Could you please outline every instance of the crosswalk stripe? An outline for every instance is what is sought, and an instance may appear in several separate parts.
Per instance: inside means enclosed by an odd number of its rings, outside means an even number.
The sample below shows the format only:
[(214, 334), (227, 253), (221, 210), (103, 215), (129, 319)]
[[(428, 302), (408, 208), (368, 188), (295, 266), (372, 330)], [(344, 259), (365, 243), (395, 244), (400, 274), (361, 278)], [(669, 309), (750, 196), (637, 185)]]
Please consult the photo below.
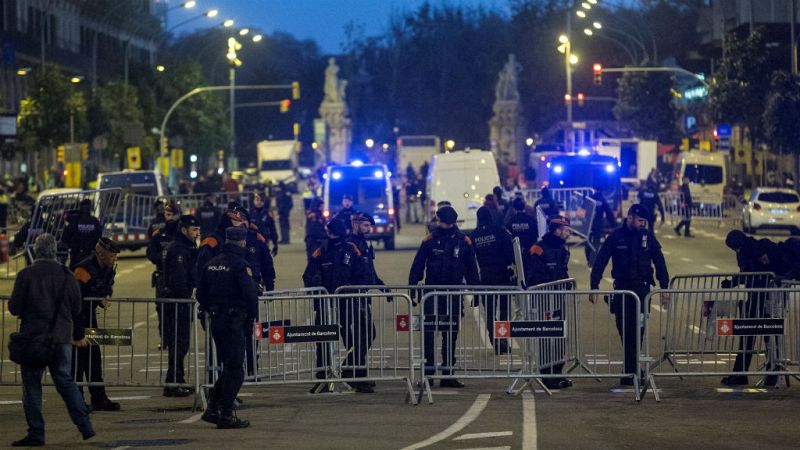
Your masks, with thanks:
[(497, 437), (510, 436), (514, 435), (512, 431), (502, 431), (500, 432), (495, 432), (473, 433), (465, 434), (457, 437), (453, 439), (454, 441), (476, 439), (494, 438)]

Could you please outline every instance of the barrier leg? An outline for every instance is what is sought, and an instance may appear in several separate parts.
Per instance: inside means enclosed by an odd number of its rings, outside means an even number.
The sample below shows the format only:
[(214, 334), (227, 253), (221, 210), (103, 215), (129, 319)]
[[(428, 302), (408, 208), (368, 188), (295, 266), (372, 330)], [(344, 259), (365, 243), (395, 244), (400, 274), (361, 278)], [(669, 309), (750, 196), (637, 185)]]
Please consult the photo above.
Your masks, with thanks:
[(406, 403), (410, 403), (416, 406), (420, 402), (415, 394), (413, 386), (411, 381), (409, 378), (405, 378), (406, 385), (407, 389), (407, 393), (405, 401)]

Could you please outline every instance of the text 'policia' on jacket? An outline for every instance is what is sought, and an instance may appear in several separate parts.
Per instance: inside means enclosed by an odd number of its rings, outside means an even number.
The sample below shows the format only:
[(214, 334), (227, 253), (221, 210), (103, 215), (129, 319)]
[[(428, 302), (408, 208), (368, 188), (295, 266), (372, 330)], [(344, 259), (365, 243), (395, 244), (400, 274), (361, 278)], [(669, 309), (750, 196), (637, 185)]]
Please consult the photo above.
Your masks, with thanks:
[(220, 254), (211, 258), (201, 270), (199, 283), (197, 291), (197, 298), (202, 310), (211, 311), (214, 306), (237, 308), (244, 311), (254, 318), (258, 317), (258, 294), (256, 286), (252, 278), (252, 270), (245, 259), (246, 249), (232, 244), (224, 244)]
[(409, 285), (417, 285), (425, 276), (425, 284), (436, 285), (458, 285), (462, 284), (477, 285), (480, 281), (477, 265), (471, 239), (466, 236), (455, 228), (448, 229), (437, 229), (423, 241), (413, 261), (409, 276)]

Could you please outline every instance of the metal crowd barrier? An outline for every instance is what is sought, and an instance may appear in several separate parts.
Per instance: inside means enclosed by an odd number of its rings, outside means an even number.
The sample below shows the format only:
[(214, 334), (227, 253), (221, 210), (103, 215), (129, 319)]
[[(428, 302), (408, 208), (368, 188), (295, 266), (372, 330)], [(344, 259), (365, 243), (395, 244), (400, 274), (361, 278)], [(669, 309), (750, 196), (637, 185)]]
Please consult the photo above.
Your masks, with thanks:
[[(420, 369), (421, 382), (419, 396), (426, 395), (429, 403), (433, 402), (431, 381), (455, 379), (489, 379), (526, 380), (519, 393), (527, 388), (534, 392), (533, 383), (537, 383), (547, 394), (551, 393), (541, 380), (564, 377), (560, 363), (567, 362), (568, 357), (557, 352), (567, 347), (563, 342), (577, 322), (568, 315), (560, 320), (538, 309), (542, 305), (559, 305), (565, 310), (580, 311), (581, 323), (590, 325), (576, 329), (577, 337), (582, 343), (582, 348), (591, 349), (593, 353), (585, 355), (588, 373), (570, 375), (579, 378), (614, 378), (629, 379), (637, 400), (639, 400), (639, 358), (642, 328), (635, 325), (640, 317), (641, 303), (636, 295), (629, 291), (581, 291), (577, 290), (535, 291), (498, 290), (481, 292), (483, 306), (491, 304), (494, 311), (510, 311), (515, 298), (520, 300), (526, 313), (521, 320), (496, 320), (488, 325), (474, 307), (473, 314), (464, 314), (464, 296), (473, 295), (474, 291), (464, 290), (456, 292), (428, 292), (423, 297), (419, 321), (421, 329), (420, 350), (424, 359)], [(617, 319), (602, 301), (604, 297), (607, 302), (618, 305), (620, 333), (624, 336), (619, 342), (616, 338)], [(623, 363), (626, 344), (630, 350), (630, 370), (626, 371)], [(634, 321), (632, 326), (624, 327), (629, 318)], [(588, 301), (590, 294), (597, 300), (593, 304)]]
[(777, 376), (776, 382), (782, 378), (800, 377), (800, 290), (796, 287), (789, 289), (766, 288), (708, 289), (680, 289), (654, 290), (647, 296), (647, 302), (663, 293), (670, 295), (670, 305), (667, 311), (648, 321), (648, 327), (655, 327), (661, 338), (661, 349), (648, 347), (648, 355), (661, 354), (660, 360), (647, 369), (647, 383), (644, 389), (652, 389), (656, 400), (660, 400), (655, 381), (656, 377), (727, 376)]
[[(573, 194), (579, 194), (583, 197), (591, 197), (595, 192), (593, 188), (589, 187), (583, 187), (579, 188), (548, 188), (552, 198), (558, 202), (561, 209), (564, 210), (570, 210), (570, 203), (574, 197)], [(532, 205), (541, 198), (541, 189), (521, 190), (524, 199), (528, 205)]]
[(701, 222), (716, 222), (719, 227), (725, 224), (733, 224), (741, 219), (741, 211), (736, 202), (731, 200), (728, 196), (722, 196), (710, 194), (706, 195), (692, 195), (692, 207), (688, 208), (684, 202), (682, 193), (678, 191), (666, 191), (659, 194), (661, 198), (665, 211), (666, 216), (673, 225), (682, 220), (689, 215), (692, 221)]
[[(199, 375), (202, 369), (203, 346), (196, 325), (196, 301), (188, 299), (111, 298), (107, 309), (97, 306), (97, 319), (95, 323), (89, 315), (89, 321), (83, 324), (88, 328), (86, 335), (91, 345), (82, 349), (75, 349), (73, 356), (73, 372), (80, 386), (133, 387), (184, 387), (193, 389), (200, 384)], [(0, 297), (2, 305), (0, 348), (0, 385), (22, 385), (18, 367), (7, 359), (7, 338), (12, 331), (18, 330), (19, 320), (6, 313), (8, 297)], [(183, 383), (167, 379), (170, 353), (165, 347), (178, 347), (178, 335), (169, 330), (179, 330), (188, 336), (185, 359), (180, 361), (185, 370)], [(84, 352), (85, 373), (89, 378), (78, 378), (78, 357)], [(83, 308), (92, 308), (92, 303), (102, 300), (86, 298)], [(173, 361), (178, 362), (178, 353), (173, 353)], [(9, 370), (8, 364), (13, 366), (14, 370)], [(96, 370), (99, 359), (100, 371)]]
[(672, 277), (669, 284), (669, 289), (720, 289), (734, 287), (742, 285), (752, 287), (756, 285), (759, 287), (774, 287), (776, 276), (773, 272), (729, 272), (727, 273), (685, 274), (677, 275)]
[[(260, 300), (260, 321), (256, 323), (253, 332), (252, 354), (248, 355), (248, 368), (245, 385), (252, 386), (300, 384), (315, 384), (313, 391), (318, 392), (327, 386), (329, 390), (349, 389), (359, 383), (402, 381), (407, 388), (407, 401), (416, 404), (413, 388), (413, 362), (414, 336), (410, 331), (413, 303), (408, 295), (382, 292), (337, 294), (314, 294), (294, 292), (285, 295), (270, 294)], [(213, 367), (218, 369), (217, 354), (212, 352)], [(202, 388), (213, 386), (209, 381)], [(216, 369), (212, 381), (218, 376)]]

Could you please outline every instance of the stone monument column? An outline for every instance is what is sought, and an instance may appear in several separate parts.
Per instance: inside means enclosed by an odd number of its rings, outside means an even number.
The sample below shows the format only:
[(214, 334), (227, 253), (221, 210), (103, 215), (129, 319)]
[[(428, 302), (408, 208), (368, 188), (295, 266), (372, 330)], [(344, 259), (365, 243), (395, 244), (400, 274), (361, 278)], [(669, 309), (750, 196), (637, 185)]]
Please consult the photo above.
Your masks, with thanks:
[[(499, 74), (495, 92), (496, 99), (493, 105), (493, 117), (489, 122), (491, 146), (497, 160), (503, 166), (507, 166), (512, 163), (516, 163), (521, 170), (528, 161), (524, 152), (525, 128), (525, 122), (518, 89), (518, 75), (521, 70), (521, 66), (516, 60), (514, 55), (510, 53), (508, 61)], [(505, 174), (501, 174), (501, 179), (505, 177)]]
[(319, 109), (319, 113), (325, 124), (327, 137), (326, 142), (326, 164), (344, 164), (348, 163), (349, 149), (352, 138), (351, 132), (352, 128), (351, 120), (348, 116), (348, 110), (346, 102), (346, 80), (340, 80), (338, 76), (339, 68), (334, 58), (330, 58), (325, 72), (324, 93), (324, 99)]

